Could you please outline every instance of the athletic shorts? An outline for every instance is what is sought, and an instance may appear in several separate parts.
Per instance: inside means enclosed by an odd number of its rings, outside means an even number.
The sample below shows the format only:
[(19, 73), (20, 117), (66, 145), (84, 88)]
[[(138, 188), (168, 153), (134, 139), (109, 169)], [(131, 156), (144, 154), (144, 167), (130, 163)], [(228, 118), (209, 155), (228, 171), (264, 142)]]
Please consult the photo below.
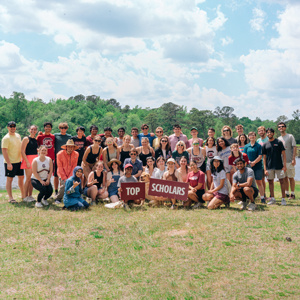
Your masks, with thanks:
[(285, 177), (292, 178), (296, 177), (295, 176), (295, 166), (292, 165), (292, 163), (286, 163), (286, 165), (287, 171), (283, 174), (285, 174)]
[(57, 170), (57, 160), (54, 160), (53, 163), (53, 173), (54, 177), (58, 177)]
[[(245, 188), (241, 188), (240, 191), (242, 195), (242, 201), (246, 201), (248, 198), (248, 196), (244, 193), (243, 189)], [(255, 187), (250, 187), (254, 190), (253, 199), (254, 199), (258, 196), (258, 192), (259, 192), (257, 188)]]
[(31, 169), (32, 167), (32, 162), (34, 158), (38, 157), (38, 155), (28, 155), (26, 156), (30, 164), (30, 166), (31, 167), (27, 168), (27, 165), (25, 160), (22, 160), (21, 167), (21, 169)]
[(285, 178), (285, 174), (283, 170), (267, 170), (269, 174), (267, 177), (268, 180), (272, 180), (275, 179), (275, 175), (276, 175), (278, 179), (282, 179)]
[(254, 170), (253, 169), (254, 173), (255, 180), (262, 180), (263, 178), (263, 169), (257, 169), (259, 170)]
[(14, 178), (16, 176), (24, 176), (24, 171), (25, 170), (21, 169), (21, 162), (17, 163), (14, 163), (12, 164), (13, 168), (12, 170), (8, 170), (7, 167), (7, 163), (4, 163), (5, 171), (5, 176), (8, 177)]

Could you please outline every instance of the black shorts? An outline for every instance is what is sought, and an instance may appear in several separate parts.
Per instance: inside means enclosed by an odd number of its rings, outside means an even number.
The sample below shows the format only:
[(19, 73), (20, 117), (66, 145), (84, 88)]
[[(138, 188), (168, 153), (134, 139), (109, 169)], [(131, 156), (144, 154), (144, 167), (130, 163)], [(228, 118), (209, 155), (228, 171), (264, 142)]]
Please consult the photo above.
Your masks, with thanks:
[[(244, 192), (242, 187), (240, 190), (240, 191), (242, 195), (242, 201), (246, 202), (245, 201), (249, 198), (248, 197)], [(250, 187), (254, 190), (253, 199), (255, 199), (258, 195), (259, 190), (255, 187)]]
[(7, 163), (4, 163), (5, 171), (5, 176), (8, 177), (14, 178), (16, 176), (24, 176), (24, 171), (25, 170), (21, 169), (21, 162), (17, 163), (14, 163), (12, 164), (13, 168), (12, 170), (8, 170), (7, 167)]
[(200, 170), (204, 173), (206, 174), (206, 163), (205, 160), (201, 166), (200, 165)]
[(204, 189), (200, 189), (198, 190), (197, 190), (196, 194), (198, 198), (198, 201), (201, 203), (205, 203), (205, 202), (202, 198), (203, 194), (204, 196), (205, 190)]

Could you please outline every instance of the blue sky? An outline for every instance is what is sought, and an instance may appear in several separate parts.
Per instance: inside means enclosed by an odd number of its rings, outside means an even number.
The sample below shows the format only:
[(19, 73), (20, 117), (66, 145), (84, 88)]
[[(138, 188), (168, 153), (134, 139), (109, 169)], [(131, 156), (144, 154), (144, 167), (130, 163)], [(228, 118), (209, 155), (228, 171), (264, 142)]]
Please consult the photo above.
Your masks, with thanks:
[(274, 119), (283, 114), (290, 118), (294, 110), (299, 109), (300, 81), (300, 1), (292, 0), (247, 0), (243, 1), (231, 0), (222, 1), (208, 0), (146, 0), (142, 1), (124, 0), (71, 0), (59, 1), (11, 0), (0, 4), (0, 95), (9, 97), (13, 91), (23, 92), (27, 99), (40, 98), (46, 101), (58, 98), (67, 98), (78, 94), (97, 95), (104, 99), (115, 98), (124, 106), (159, 107), (164, 101), (201, 109), (213, 109), (218, 106), (232, 106), (239, 117), (246, 116), (251, 118)]

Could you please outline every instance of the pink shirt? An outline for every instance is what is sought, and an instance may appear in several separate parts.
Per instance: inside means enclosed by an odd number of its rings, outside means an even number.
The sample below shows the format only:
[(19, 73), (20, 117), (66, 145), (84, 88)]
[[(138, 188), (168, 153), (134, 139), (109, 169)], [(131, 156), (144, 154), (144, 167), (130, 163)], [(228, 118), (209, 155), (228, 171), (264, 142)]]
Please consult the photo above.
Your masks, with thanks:
[(186, 145), (187, 148), (189, 148), (189, 143), (186, 135), (185, 135), (181, 133), (179, 137), (175, 136), (175, 134), (170, 135), (169, 138), (169, 143), (171, 147), (171, 149), (172, 153), (175, 149), (176, 144), (180, 141), (183, 141)]

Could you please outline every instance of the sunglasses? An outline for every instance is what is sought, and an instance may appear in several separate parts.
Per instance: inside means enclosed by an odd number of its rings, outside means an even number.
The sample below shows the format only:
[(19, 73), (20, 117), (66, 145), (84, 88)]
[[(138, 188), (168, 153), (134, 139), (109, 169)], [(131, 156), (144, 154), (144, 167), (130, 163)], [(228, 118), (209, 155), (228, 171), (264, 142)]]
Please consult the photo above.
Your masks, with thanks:
[(165, 140), (160, 141), (162, 142), (166, 142), (167, 143), (169, 141)]
[(181, 145), (177, 145), (183, 147), (185, 145), (179, 144)]
[(163, 133), (163, 131), (156, 131), (156, 133)]
[(16, 125), (11, 125), (8, 127), (12, 128), (16, 128)]
[(68, 127), (61, 127), (58, 129), (68, 129)]
[(130, 153), (130, 156), (136, 156), (138, 154), (134, 153)]
[(278, 128), (285, 128), (285, 126), (278, 126)]
[(142, 128), (142, 130), (145, 130), (149, 128), (150, 127), (146, 127)]
[(199, 145), (199, 143), (193, 143), (193, 145)]
[(231, 130), (227, 129), (224, 129), (223, 132), (229, 131), (228, 132)]
[(94, 140), (94, 142), (99, 142), (100, 144), (101, 140)]

